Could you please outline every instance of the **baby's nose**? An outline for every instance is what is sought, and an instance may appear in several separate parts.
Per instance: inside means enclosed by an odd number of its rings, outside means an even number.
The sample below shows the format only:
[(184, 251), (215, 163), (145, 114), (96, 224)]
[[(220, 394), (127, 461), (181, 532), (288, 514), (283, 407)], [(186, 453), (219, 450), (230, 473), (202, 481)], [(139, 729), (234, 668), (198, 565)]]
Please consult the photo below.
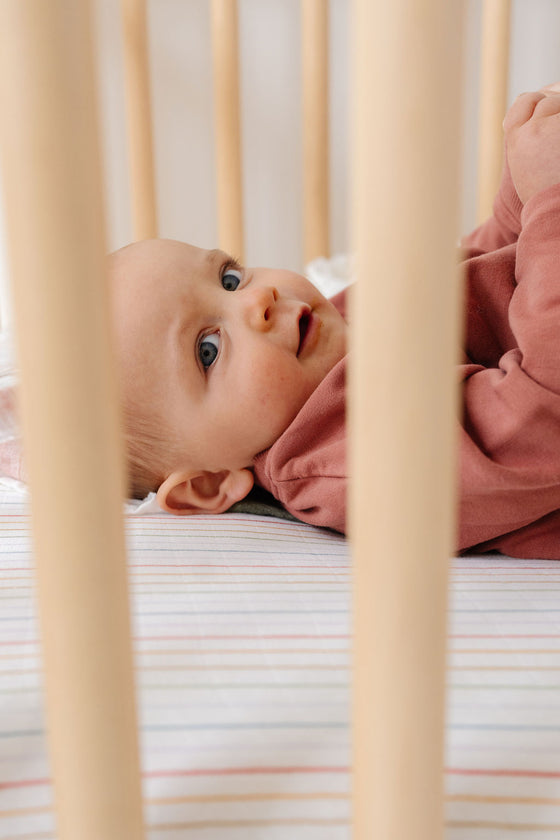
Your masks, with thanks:
[(254, 329), (264, 331), (270, 329), (273, 323), (276, 304), (278, 297), (278, 291), (273, 287), (256, 286), (245, 290), (244, 304), (245, 312), (249, 325)]

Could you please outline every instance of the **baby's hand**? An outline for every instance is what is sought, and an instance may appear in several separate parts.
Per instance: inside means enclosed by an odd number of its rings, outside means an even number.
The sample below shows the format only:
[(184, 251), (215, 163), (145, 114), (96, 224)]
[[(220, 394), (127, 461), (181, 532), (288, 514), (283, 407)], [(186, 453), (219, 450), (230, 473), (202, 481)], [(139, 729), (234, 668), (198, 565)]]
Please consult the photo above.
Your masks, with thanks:
[(504, 128), (507, 156), (513, 182), (520, 199), (524, 203), (538, 192), (560, 182), (560, 93), (554, 85), (537, 92), (525, 93), (518, 97), (508, 112), (504, 121)]

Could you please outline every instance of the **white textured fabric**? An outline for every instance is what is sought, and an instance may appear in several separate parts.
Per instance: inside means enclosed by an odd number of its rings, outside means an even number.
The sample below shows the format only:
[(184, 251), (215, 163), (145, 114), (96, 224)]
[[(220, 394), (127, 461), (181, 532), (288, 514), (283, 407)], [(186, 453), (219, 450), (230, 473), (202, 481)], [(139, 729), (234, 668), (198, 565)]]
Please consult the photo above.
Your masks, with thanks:
[(333, 297), (349, 285), (354, 279), (354, 260), (350, 255), (340, 254), (330, 258), (319, 257), (308, 263), (305, 269), (305, 275), (321, 292), (327, 298)]
[[(123, 509), (125, 514), (134, 515), (161, 514), (162, 511), (157, 502), (155, 492), (151, 492), (142, 500), (129, 499), (124, 502)], [(28, 487), (24, 482), (17, 479), (0, 474), (0, 491), (11, 491), (14, 497), (18, 497), (23, 501), (27, 501), (29, 493)]]

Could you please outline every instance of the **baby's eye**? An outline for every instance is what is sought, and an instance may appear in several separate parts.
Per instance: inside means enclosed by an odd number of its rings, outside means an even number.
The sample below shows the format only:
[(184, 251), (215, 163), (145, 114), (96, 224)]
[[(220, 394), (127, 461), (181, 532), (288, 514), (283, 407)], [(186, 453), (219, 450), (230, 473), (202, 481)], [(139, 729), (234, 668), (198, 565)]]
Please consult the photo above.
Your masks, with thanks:
[(223, 288), (227, 291), (235, 291), (238, 287), (242, 279), (242, 272), (236, 269), (229, 267), (225, 271), (221, 278)]
[(213, 364), (219, 353), (220, 341), (220, 334), (216, 332), (203, 337), (198, 346), (198, 352), (199, 358), (204, 368), (207, 369)]

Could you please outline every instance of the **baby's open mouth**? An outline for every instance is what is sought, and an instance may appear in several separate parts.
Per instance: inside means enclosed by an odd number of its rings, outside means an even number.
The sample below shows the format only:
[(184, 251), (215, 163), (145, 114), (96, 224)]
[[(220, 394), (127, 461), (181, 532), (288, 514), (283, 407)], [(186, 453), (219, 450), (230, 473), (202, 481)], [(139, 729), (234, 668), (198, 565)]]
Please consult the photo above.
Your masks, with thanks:
[(306, 335), (307, 335), (310, 323), (311, 312), (304, 312), (301, 316), (299, 322), (299, 332), (300, 338), (298, 347), (297, 351), (297, 355), (299, 355), (305, 342)]
[(309, 347), (314, 346), (318, 329), (320, 322), (317, 317), (311, 309), (301, 313), (298, 324), (299, 330), (299, 342), (296, 355), (299, 356)]

